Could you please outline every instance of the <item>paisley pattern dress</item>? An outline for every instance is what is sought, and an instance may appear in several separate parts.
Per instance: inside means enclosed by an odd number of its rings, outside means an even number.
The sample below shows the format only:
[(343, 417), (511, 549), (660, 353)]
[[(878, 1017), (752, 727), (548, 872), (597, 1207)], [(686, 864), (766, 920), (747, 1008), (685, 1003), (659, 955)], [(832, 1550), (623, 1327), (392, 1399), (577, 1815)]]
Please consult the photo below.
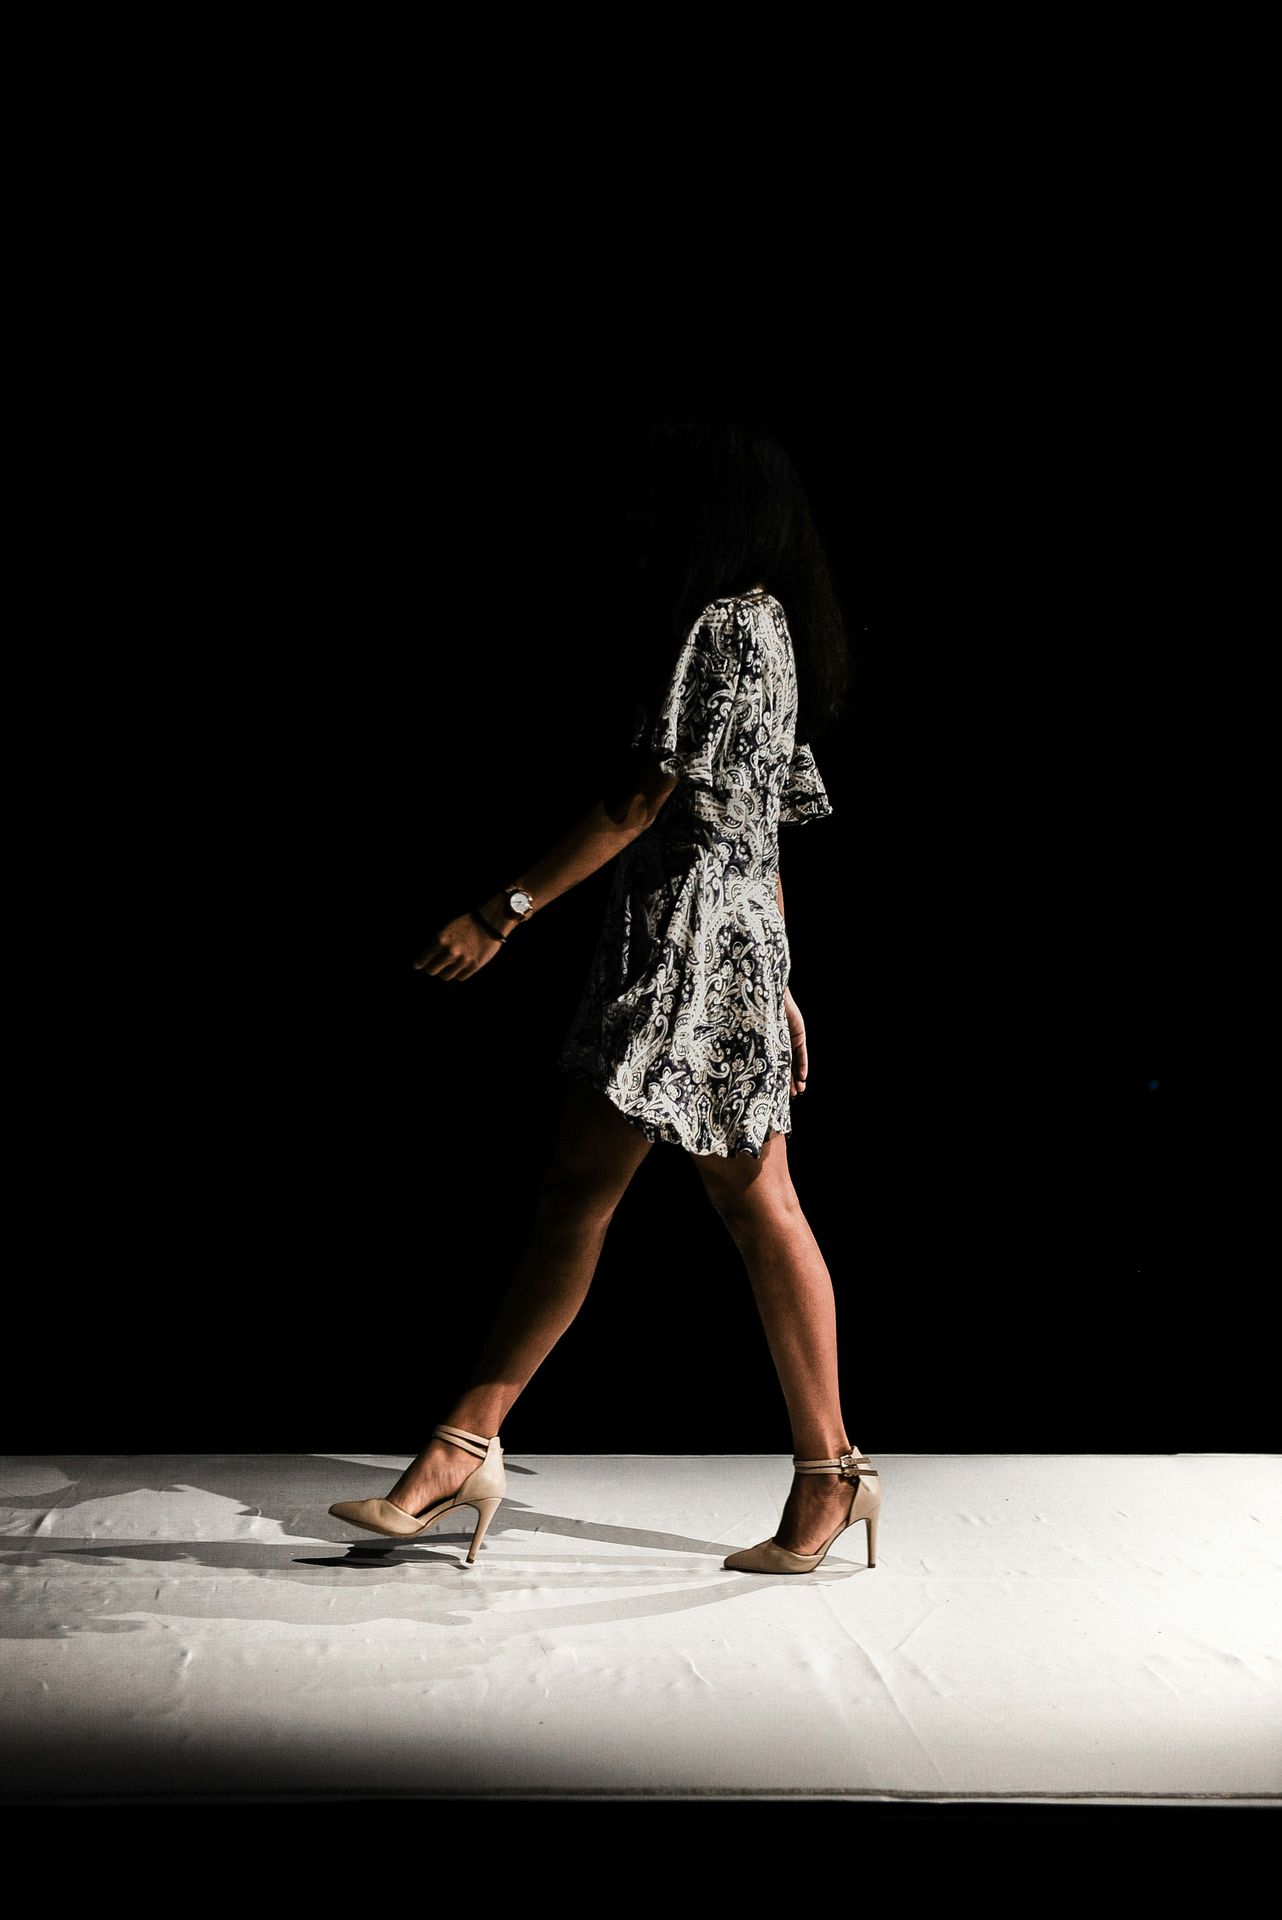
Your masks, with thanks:
[(632, 747), (651, 752), (679, 780), (654, 822), (615, 857), (605, 914), (580, 1000), (555, 1064), (560, 1072), (589, 1078), (650, 1140), (670, 1142), (696, 1154), (759, 1156), (769, 1131), (790, 1132), (791, 1047), (784, 1006), (791, 951), (776, 895), (779, 825), (823, 818), (833, 811), (810, 749), (795, 739), (798, 686), (792, 638), (783, 607), (769, 592), (760, 590), (710, 602), (690, 627), (655, 711), (635, 707)]

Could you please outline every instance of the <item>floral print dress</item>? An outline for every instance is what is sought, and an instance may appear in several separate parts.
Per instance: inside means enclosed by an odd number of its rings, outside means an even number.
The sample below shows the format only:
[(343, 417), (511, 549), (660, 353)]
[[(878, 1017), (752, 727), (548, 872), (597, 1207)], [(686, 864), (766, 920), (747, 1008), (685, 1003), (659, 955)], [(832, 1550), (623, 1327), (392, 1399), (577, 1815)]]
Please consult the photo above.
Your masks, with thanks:
[(798, 687), (792, 638), (782, 605), (767, 590), (711, 601), (690, 627), (656, 711), (636, 710), (631, 745), (650, 752), (679, 780), (654, 822), (616, 856), (603, 922), (580, 1000), (556, 1062), (559, 1072), (587, 1077), (652, 1141), (668, 1141), (696, 1154), (759, 1156), (769, 1131), (790, 1132), (791, 1047), (784, 1006), (791, 954), (776, 895), (779, 824), (821, 819), (833, 811), (811, 752), (795, 739)]

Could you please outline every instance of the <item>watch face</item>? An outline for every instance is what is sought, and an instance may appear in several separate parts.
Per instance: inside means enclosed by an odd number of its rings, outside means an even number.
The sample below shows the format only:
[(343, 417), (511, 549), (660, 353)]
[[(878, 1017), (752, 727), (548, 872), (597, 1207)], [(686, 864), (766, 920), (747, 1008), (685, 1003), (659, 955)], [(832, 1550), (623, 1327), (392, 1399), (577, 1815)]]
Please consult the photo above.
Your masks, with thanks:
[(531, 899), (528, 893), (517, 889), (510, 896), (510, 904), (513, 911), (519, 914), (527, 913), (531, 905)]

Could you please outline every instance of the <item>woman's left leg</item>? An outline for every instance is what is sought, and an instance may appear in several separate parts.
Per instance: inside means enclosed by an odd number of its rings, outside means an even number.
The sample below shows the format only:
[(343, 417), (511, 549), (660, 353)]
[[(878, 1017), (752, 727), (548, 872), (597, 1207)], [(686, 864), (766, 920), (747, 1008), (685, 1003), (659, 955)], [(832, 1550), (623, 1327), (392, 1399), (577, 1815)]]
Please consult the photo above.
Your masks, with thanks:
[[(769, 1133), (760, 1156), (691, 1155), (709, 1196), (735, 1242), (744, 1261), (790, 1417), (794, 1455), (807, 1459), (832, 1458), (851, 1448), (840, 1407), (835, 1303), (830, 1274), (790, 1178), (786, 1134)], [(835, 1473), (796, 1473), (775, 1537), (779, 1544), (799, 1553), (816, 1551), (852, 1504), (852, 1485)]]

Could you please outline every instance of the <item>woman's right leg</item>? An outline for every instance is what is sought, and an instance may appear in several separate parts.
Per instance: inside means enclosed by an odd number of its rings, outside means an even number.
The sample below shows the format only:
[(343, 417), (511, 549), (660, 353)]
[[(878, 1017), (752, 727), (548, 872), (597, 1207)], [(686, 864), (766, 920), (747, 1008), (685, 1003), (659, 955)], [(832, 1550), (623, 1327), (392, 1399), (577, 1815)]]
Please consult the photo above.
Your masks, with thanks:
[[(587, 1295), (613, 1213), (653, 1143), (596, 1088), (579, 1077), (566, 1080), (557, 1135), (540, 1183), (532, 1226), (513, 1275), (462, 1390), (441, 1417), (443, 1423), (486, 1436), (498, 1433), (513, 1402), (580, 1310)], [(471, 1467), (465, 1450), (433, 1437), (386, 1497), (414, 1513), (457, 1487)]]

